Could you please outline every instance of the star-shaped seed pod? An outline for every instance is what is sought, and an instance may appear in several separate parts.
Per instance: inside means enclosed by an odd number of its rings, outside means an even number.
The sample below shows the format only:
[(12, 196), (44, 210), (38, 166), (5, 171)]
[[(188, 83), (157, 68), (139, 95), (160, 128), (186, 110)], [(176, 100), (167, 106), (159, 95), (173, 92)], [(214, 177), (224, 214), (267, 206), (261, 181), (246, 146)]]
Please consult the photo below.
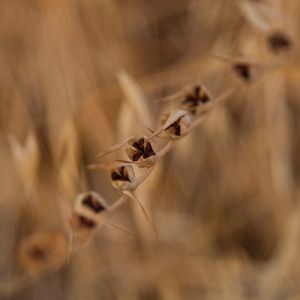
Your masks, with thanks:
[(73, 212), (72, 216), (70, 220), (70, 224), (72, 232), (71, 236), (71, 242), (72, 246), (75, 245), (75, 249), (80, 248), (90, 242), (96, 233), (100, 226), (107, 225), (133, 238), (134, 234), (123, 227), (109, 221), (108, 218), (109, 214), (112, 210), (111, 207), (113, 206), (108, 206), (102, 197), (96, 192), (91, 191), (79, 194), (75, 201)]
[(271, 51), (276, 54), (278, 54), (284, 52), (285, 52), (291, 49), (293, 45), (292, 41), (290, 37), (286, 32), (278, 30), (276, 30), (268, 34), (267, 39), (268, 46)]
[(48, 271), (55, 271), (59, 269), (63, 266), (67, 259), (67, 239), (65, 235), (61, 232), (57, 230), (50, 230), (48, 231), (35, 233), (28, 237), (23, 240), (20, 245), (18, 256), (20, 264), (25, 271), (27, 273), (31, 276), (36, 276)]
[(211, 95), (210, 95), (205, 87), (201, 85), (197, 85), (193, 87), (191, 92), (187, 92), (186, 97), (185, 95), (184, 99), (181, 104), (181, 107), (189, 112), (193, 115), (196, 115), (198, 111), (199, 105), (204, 104), (210, 101), (211, 101)]
[(89, 231), (94, 230), (97, 226), (99, 222), (101, 213), (105, 211), (108, 206), (104, 200), (100, 196), (100, 195), (95, 192), (90, 191), (85, 193), (79, 194), (76, 200), (74, 205), (73, 214), (70, 222), (72, 230), (75, 232), (85, 231)]
[(263, 69), (261, 65), (260, 67), (259, 64), (256, 64), (252, 62), (245, 60), (235, 60), (237, 61), (232, 61), (231, 67), (233, 71), (237, 76), (239, 78), (243, 81), (248, 83), (252, 82), (256, 79), (257, 79)]
[[(156, 144), (151, 141), (147, 137), (143, 137), (131, 136), (125, 140), (115, 145), (101, 153), (97, 155), (98, 158), (113, 152), (117, 151), (126, 145), (125, 151), (130, 160), (131, 161), (119, 160), (115, 161), (129, 164), (133, 163), (139, 167), (145, 167), (147, 168), (153, 166), (157, 159), (157, 152), (158, 150)], [(90, 169), (107, 168), (105, 164), (94, 164), (89, 166)]]
[(192, 118), (189, 112), (184, 110), (177, 109), (169, 113), (168, 113), (162, 117), (162, 128), (157, 132), (157, 136), (160, 132), (164, 132), (168, 138), (173, 139), (178, 139), (188, 134), (190, 125), (192, 124)]
[(155, 162), (157, 160), (156, 151), (156, 145), (152, 142), (150, 142), (147, 138), (143, 137), (136, 137), (138, 138), (133, 138), (128, 141), (128, 146), (125, 150), (127, 155), (131, 161), (141, 163), (140, 167), (141, 166), (152, 166)]
[(122, 190), (130, 190), (134, 188), (136, 179), (134, 172), (133, 167), (129, 165), (123, 165), (121, 166), (111, 170), (111, 174), (112, 185), (116, 188)]

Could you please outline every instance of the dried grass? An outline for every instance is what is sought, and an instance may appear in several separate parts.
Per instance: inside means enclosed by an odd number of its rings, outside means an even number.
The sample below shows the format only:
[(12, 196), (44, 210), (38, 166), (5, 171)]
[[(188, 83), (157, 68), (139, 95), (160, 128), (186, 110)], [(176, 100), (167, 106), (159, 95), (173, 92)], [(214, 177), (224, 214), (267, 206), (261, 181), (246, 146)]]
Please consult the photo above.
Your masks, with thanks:
[(116, 1), (90, 0), (32, 1), (3, 1), (0, 12), (0, 98), (1, 165), (0, 178), (1, 195), (0, 294), (7, 299), (268, 299), (299, 299), (299, 274), (297, 255), (300, 244), (299, 217), (300, 142), (299, 137), (299, 83), (298, 40), (300, 6), (297, 0), (218, 0)]

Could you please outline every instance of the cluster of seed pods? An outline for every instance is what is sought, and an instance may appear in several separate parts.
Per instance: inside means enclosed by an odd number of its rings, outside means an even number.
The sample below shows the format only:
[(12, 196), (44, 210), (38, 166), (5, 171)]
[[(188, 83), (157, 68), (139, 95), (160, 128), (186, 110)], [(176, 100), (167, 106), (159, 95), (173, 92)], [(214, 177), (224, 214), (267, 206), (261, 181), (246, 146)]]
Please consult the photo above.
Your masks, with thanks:
[[(133, 136), (105, 151), (99, 154), (98, 157), (114, 152), (125, 146), (125, 150), (128, 160), (118, 160), (114, 163), (110, 164), (99, 164), (91, 166), (91, 168), (101, 168), (110, 170), (112, 185), (123, 192), (132, 196), (137, 187), (144, 181), (160, 158), (166, 154), (176, 141), (184, 137), (188, 134), (204, 120), (217, 105), (229, 97), (235, 90), (235, 88), (230, 89), (217, 97), (214, 98), (203, 84), (198, 84), (184, 89), (174, 95), (165, 98), (163, 101), (180, 101), (176, 108), (161, 117), (161, 126), (156, 130), (151, 130), (150, 136)], [(264, 34), (269, 49), (275, 54), (279, 54), (289, 51), (293, 45), (292, 39), (286, 30), (276, 28), (273, 21), (268, 19), (277, 13), (270, 7), (262, 1), (257, 3), (251, 1), (243, 0), (240, 7), (246, 18), (257, 28)], [(244, 82), (250, 83), (258, 79), (263, 73), (276, 67), (281, 64), (265, 64), (257, 62), (253, 59), (239, 58), (222, 55), (212, 55), (215, 57), (229, 64), (234, 74)], [(156, 138), (164, 139), (168, 141), (162, 148), (158, 149), (157, 145), (152, 141)], [(135, 166), (146, 169), (145, 174), (136, 178), (133, 166)]]
[[(148, 221), (153, 223), (143, 206), (138, 200), (134, 192), (138, 187), (151, 173), (156, 163), (172, 148), (176, 141), (186, 136), (206, 118), (214, 108), (230, 96), (235, 89), (230, 89), (214, 99), (204, 84), (199, 84), (184, 89), (172, 96), (166, 98), (162, 101), (178, 101), (177, 108), (163, 115), (161, 119), (161, 126), (156, 130), (152, 130), (148, 136), (132, 136), (98, 155), (99, 158), (110, 153), (117, 151), (124, 146), (128, 160), (117, 160), (110, 164), (100, 164), (90, 165), (91, 169), (97, 168), (109, 170), (112, 186), (121, 191), (122, 196), (110, 206), (106, 202), (98, 193), (92, 191), (79, 194), (75, 200), (69, 222), (69, 235), (58, 230), (50, 230), (46, 232), (38, 232), (21, 241), (19, 252), (20, 265), (32, 276), (36, 276), (43, 272), (57, 270), (66, 263), (70, 254), (70, 243), (71, 248), (75, 245), (84, 245), (91, 240), (102, 224), (109, 224), (126, 233), (131, 234), (123, 228), (108, 221), (108, 215), (128, 199), (134, 200), (139, 205)], [(281, 26), (276, 26), (274, 18), (280, 15), (263, 1), (241, 0), (240, 9), (250, 23), (263, 34), (268, 50), (275, 55), (287, 53), (293, 48), (294, 44), (290, 34)], [(213, 56), (229, 65), (234, 74), (244, 82), (251, 83), (266, 71), (271, 70), (281, 64), (266, 65), (250, 59), (232, 57), (218, 54)], [(167, 142), (160, 148), (155, 144), (154, 139), (163, 139)], [(144, 173), (137, 177), (135, 173), (134, 166), (143, 169)]]
[[(156, 232), (157, 230), (154, 223), (145, 209), (135, 195), (135, 191), (138, 187), (151, 173), (156, 164), (176, 143), (176, 141), (184, 137), (207, 117), (214, 107), (229, 96), (232, 90), (229, 91), (214, 99), (208, 91), (203, 85), (195, 85), (176, 94), (165, 99), (167, 101), (179, 101), (177, 107), (161, 117), (161, 126), (156, 130), (149, 130), (152, 132), (147, 136), (132, 136), (96, 156), (100, 158), (106, 155), (123, 149), (123, 153), (127, 156), (126, 160), (118, 159), (111, 163), (101, 163), (89, 166), (92, 169), (104, 169), (109, 170), (112, 186), (121, 191), (122, 197), (111, 206), (106, 209), (111, 212), (125, 202), (125, 199), (130, 199), (135, 201), (141, 209), (143, 213)], [(159, 147), (155, 140), (156, 139), (163, 141), (162, 145)], [(141, 175), (136, 176), (135, 168), (139, 168)]]

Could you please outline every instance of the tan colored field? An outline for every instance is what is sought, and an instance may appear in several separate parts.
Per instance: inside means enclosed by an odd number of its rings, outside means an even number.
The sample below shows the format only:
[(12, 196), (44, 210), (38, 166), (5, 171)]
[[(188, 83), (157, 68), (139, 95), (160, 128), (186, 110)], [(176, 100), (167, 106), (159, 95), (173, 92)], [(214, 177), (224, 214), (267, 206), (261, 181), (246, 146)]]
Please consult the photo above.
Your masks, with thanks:
[[(291, 300), (300, 299), (300, 206), (300, 69), (299, 32), (300, 2), (296, 0), (99, 0), (0, 0), (0, 236), (0, 299), (56, 299), (89, 300), (98, 299), (151, 300), (234, 299)], [(133, 135), (137, 137), (117, 151), (97, 158), (98, 154)]]

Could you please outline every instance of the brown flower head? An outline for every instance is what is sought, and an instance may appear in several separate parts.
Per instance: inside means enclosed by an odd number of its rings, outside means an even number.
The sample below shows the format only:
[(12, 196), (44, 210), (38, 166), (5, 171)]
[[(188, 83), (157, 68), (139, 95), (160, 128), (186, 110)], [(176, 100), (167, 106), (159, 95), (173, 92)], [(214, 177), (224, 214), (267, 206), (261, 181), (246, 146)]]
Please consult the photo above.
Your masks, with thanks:
[(270, 33), (267, 38), (268, 45), (271, 51), (275, 53), (276, 54), (278, 54), (282, 52), (290, 50), (292, 46), (292, 41), (288, 34), (286, 32), (280, 31), (275, 31), (271, 33)]
[(140, 138), (134, 138), (128, 141), (129, 148), (126, 148), (126, 152), (130, 160), (134, 162), (140, 162), (151, 165), (153, 164), (156, 158), (156, 153), (154, 144), (145, 138), (144, 137)]
[(61, 268), (64, 264), (66, 260), (67, 256), (67, 239), (60, 231), (56, 230), (50, 230), (52, 231), (42, 232), (36, 233), (26, 238), (21, 242), (19, 250), (19, 261), (23, 269), (28, 273), (33, 276), (39, 275), (41, 273), (48, 271), (55, 271)]
[(188, 111), (193, 115), (197, 114), (199, 105), (204, 104), (210, 101), (211, 100), (211, 96), (209, 95), (207, 90), (203, 86), (197, 85), (193, 88), (192, 92), (188, 93), (185, 98), (182, 102), (182, 108)]
[(129, 191), (134, 184), (135, 182), (135, 175), (132, 166), (128, 165), (124, 166), (121, 166), (117, 168), (111, 170), (111, 176), (112, 184), (115, 188), (123, 190), (124, 189)]
[(192, 122), (192, 119), (188, 111), (182, 110), (176, 110), (172, 112), (165, 115), (162, 119), (162, 124), (165, 132), (169, 138), (174, 139), (178, 139), (186, 135)]

